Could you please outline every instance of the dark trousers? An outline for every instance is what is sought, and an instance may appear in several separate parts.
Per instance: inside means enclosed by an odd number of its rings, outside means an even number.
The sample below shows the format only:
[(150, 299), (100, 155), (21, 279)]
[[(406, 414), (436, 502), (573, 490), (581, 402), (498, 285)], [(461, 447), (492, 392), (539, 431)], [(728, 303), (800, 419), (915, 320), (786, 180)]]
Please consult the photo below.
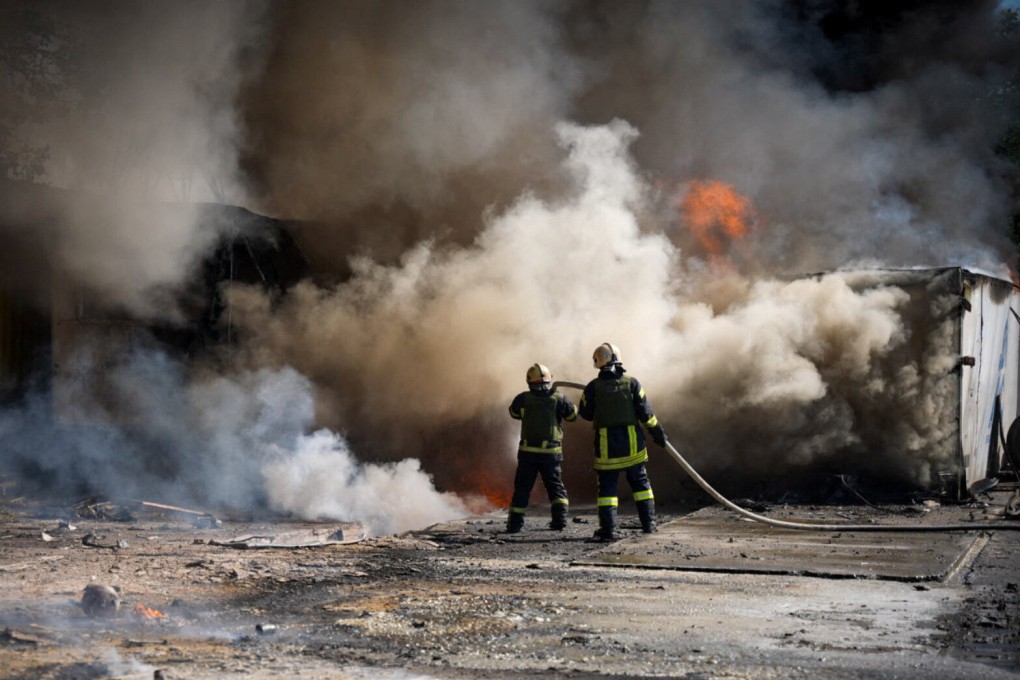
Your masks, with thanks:
[(562, 481), (561, 462), (556, 455), (539, 453), (519, 452), (510, 511), (510, 523), (523, 525), (525, 511), (529, 503), (531, 493), (538, 476), (540, 476), (547, 492), (549, 500), (552, 505), (552, 518), (554, 523), (560, 523), (565, 519), (567, 512), (567, 491)]
[(651, 497), (651, 485), (647, 474), (645, 462), (620, 470), (597, 470), (598, 483), (597, 498), (599, 514), (600, 528), (610, 531), (615, 530), (617, 513), (619, 474), (623, 472), (634, 496), (640, 520), (644, 528), (651, 527), (654, 517), (654, 501)]

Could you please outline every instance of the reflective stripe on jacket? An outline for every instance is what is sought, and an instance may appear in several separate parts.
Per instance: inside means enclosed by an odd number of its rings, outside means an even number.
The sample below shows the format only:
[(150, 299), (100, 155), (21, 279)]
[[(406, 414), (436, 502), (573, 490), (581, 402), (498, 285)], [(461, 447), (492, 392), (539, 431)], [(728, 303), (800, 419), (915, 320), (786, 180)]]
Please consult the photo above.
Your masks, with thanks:
[(648, 461), (648, 455), (642, 423), (646, 428), (655, 427), (658, 422), (649, 405), (643, 389), (637, 379), (620, 371), (602, 370), (598, 377), (586, 386), (582, 395), (579, 414), (585, 419), (592, 421), (595, 430), (594, 449), (594, 469), (599, 470), (613, 470), (626, 468)]

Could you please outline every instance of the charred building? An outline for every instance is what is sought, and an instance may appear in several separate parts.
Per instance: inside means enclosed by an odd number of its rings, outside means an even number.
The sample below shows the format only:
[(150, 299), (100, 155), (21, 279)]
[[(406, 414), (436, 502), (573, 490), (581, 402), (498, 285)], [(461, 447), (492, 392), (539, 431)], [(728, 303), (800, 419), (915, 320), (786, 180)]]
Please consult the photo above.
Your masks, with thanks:
[(143, 311), (131, 306), (126, 297), (83, 278), (62, 263), (56, 223), (65, 220), (68, 209), (77, 213), (79, 220), (110, 220), (101, 198), (31, 183), (3, 182), (0, 215), (6, 242), (0, 250), (0, 403), (5, 408), (6, 459), (32, 476), (34, 465), (30, 442), (59, 440), (62, 435), (93, 437), (97, 431), (127, 432), (134, 426), (145, 429), (145, 423), (133, 423), (130, 392), (112, 384), (118, 367), (140, 352), (162, 357), (180, 369), (221, 362), (235, 344), (230, 307), (223, 291), (228, 284), (248, 284), (275, 299), (308, 274), (308, 262), (285, 224), (234, 206), (214, 204), (190, 205), (155, 203), (144, 206), (137, 229), (144, 234), (145, 220), (189, 220), (203, 235), (204, 250), (193, 254), (186, 279), (153, 292), (163, 308)]

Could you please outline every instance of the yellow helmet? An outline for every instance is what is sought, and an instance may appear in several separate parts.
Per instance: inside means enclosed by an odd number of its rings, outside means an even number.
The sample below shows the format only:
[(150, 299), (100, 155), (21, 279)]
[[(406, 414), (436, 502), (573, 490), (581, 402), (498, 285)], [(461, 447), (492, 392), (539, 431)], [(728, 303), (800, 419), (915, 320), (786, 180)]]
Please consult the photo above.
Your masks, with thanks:
[(607, 342), (598, 346), (593, 353), (593, 361), (594, 365), (597, 369), (601, 369), (612, 363), (621, 361), (619, 348), (613, 344)]
[(527, 371), (526, 379), (529, 384), (550, 383), (552, 378), (551, 372), (546, 366), (539, 363), (534, 363)]

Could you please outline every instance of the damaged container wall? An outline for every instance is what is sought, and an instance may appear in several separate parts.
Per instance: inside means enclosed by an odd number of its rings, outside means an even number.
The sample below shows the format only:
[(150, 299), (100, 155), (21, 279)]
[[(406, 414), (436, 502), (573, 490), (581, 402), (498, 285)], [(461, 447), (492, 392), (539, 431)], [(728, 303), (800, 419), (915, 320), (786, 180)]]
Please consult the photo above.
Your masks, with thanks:
[(1020, 292), (1011, 283), (986, 276), (965, 272), (963, 294), (966, 301), (961, 319), (961, 398), (960, 413), (961, 465), (965, 473), (965, 485), (968, 490), (976, 483), (998, 474), (1004, 454), (1002, 446), (1003, 434), (1017, 416), (1017, 403), (1020, 355), (1020, 323), (1015, 315), (1020, 308)]
[[(996, 475), (1004, 463), (1003, 435), (1017, 416), (1020, 378), (1020, 321), (1014, 312), (1020, 311), (1020, 290), (1010, 282), (957, 267), (902, 270), (860, 270), (841, 273), (856, 291), (892, 286), (907, 292), (910, 300), (899, 308), (908, 342), (883, 357), (875, 368), (877, 375), (913, 374), (916, 380), (899, 383), (900, 394), (877, 409), (866, 403), (856, 404), (857, 432), (865, 445), (864, 453), (872, 452), (889, 458), (883, 474), (880, 460), (872, 463), (871, 470), (887, 476), (891, 482), (902, 475), (902, 463), (913, 460), (924, 474), (931, 489), (959, 499), (971, 493), (974, 485)], [(891, 422), (887, 409), (901, 407)], [(897, 436), (902, 431), (912, 434), (908, 437)]]
[[(229, 311), (222, 284), (230, 282), (258, 285), (271, 296), (279, 295), (307, 275), (307, 260), (292, 236), (276, 221), (234, 206), (202, 205), (195, 210), (206, 230), (220, 235), (200, 261), (194, 263), (189, 277), (182, 283), (176, 301), (178, 318), (172, 321), (139, 320), (109, 301), (105, 295), (88, 289), (65, 274), (55, 273), (51, 284), (53, 408), (55, 419), (60, 425), (105, 427), (146, 426), (144, 407), (118, 386), (118, 379), (131, 370), (143, 370), (146, 363), (167, 361), (166, 366), (184, 366), (206, 353), (222, 352), (232, 342)], [(157, 205), (152, 210), (175, 211), (181, 206)]]

